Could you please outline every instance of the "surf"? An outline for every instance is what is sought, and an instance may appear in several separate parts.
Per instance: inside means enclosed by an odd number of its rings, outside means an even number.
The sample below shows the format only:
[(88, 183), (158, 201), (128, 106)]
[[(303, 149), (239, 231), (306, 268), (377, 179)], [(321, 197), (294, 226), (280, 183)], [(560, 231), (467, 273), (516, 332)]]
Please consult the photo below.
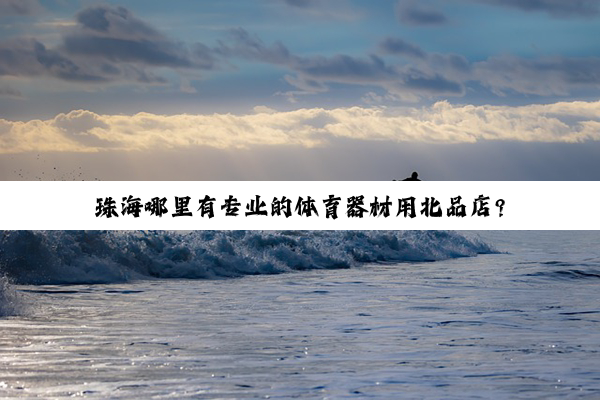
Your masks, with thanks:
[(272, 274), (311, 269), (339, 269), (355, 267), (365, 263), (388, 262), (416, 262), (433, 261), (495, 252), (493, 247), (476, 238), (468, 237), (459, 233), (443, 231), (190, 231), (5, 231), (0, 234), (0, 271), (13, 282), (19, 284), (84, 284), (129, 282), (138, 279), (213, 279), (263, 274)]
[(6, 276), (0, 276), (0, 317), (4, 317), (22, 315), (26, 310), (26, 302), (22, 300), (23, 295), (18, 292), (14, 285), (12, 285)]

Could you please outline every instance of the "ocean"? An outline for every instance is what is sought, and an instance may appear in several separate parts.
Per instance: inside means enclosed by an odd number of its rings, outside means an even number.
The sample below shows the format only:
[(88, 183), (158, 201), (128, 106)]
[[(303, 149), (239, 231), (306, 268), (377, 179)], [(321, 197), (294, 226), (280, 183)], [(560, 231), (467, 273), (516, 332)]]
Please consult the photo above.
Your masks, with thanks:
[(16, 232), (0, 232), (0, 397), (52, 398), (80, 396), (94, 398), (408, 398), (476, 399), (481, 398), (600, 398), (600, 231), (523, 231), (439, 232), (435, 231), (185, 232)]

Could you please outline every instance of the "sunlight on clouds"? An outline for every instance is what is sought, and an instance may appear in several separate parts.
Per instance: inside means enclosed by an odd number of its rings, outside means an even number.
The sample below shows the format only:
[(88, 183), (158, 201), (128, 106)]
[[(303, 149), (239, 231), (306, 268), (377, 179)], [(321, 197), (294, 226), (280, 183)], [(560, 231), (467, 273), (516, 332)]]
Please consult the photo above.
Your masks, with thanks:
[(443, 143), (470, 143), (480, 141), (560, 142), (569, 143), (600, 140), (600, 102), (564, 102), (546, 105), (531, 105), (518, 107), (502, 106), (459, 106), (444, 102), (439, 102), (430, 107), (395, 110), (383, 108), (300, 109), (293, 111), (281, 112), (262, 106), (255, 107), (254, 114), (243, 115), (223, 114), (201, 115), (163, 115), (139, 113), (132, 116), (116, 115), (101, 115), (85, 110), (75, 110), (46, 121), (36, 120), (17, 122), (0, 119), (0, 153), (45, 152), (92, 152), (112, 150), (138, 151), (158, 149), (169, 149), (205, 146), (222, 149), (249, 148), (255, 146), (275, 146), (279, 145), (309, 147), (326, 146), (334, 138), (374, 141)]

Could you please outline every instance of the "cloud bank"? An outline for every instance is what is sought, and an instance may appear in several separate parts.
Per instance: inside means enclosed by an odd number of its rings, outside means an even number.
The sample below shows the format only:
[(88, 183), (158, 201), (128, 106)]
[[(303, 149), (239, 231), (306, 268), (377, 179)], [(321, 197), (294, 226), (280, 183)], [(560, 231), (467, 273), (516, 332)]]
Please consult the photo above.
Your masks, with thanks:
[(600, 101), (594, 102), (563, 102), (545, 105), (530, 105), (518, 107), (502, 106), (462, 106), (439, 102), (430, 107), (394, 110), (382, 108), (364, 108), (360, 107), (329, 109), (314, 108), (280, 112), (264, 107), (257, 107), (254, 114), (242, 115), (223, 114), (201, 115), (162, 115), (141, 113), (130, 116), (116, 115), (102, 115), (83, 110), (57, 115), (54, 119), (17, 122), (0, 119), (0, 153), (45, 152), (93, 152), (114, 150), (137, 151), (160, 149), (187, 149), (204, 146), (220, 149), (251, 148), (255, 146), (277, 146), (324, 147), (339, 139), (370, 141), (440, 143), (471, 143), (485, 141), (549, 142), (572, 143), (600, 140)]

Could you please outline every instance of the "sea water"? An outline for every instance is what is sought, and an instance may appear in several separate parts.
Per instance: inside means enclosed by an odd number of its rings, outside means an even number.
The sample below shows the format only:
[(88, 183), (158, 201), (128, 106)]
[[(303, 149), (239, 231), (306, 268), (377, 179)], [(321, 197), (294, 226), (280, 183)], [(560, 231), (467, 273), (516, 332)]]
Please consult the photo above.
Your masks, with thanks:
[(3, 272), (0, 291), (0, 397), (193, 398), (567, 398), (600, 398), (600, 232), (304, 232), (18, 232), (0, 233), (0, 266)]

